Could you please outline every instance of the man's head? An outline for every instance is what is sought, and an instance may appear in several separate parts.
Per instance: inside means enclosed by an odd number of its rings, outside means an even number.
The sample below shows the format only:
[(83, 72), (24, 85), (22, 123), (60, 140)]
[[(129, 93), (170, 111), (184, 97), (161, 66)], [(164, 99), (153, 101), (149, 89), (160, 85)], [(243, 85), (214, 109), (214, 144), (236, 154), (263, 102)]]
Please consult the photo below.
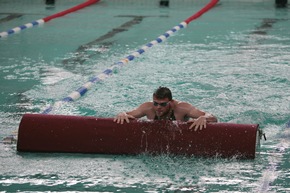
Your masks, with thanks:
[(172, 94), (169, 88), (165, 87), (161, 87), (161, 85), (158, 89), (157, 88), (153, 94), (153, 98), (155, 98), (159, 100), (161, 99), (165, 99), (167, 98), (170, 102), (172, 99)]
[(159, 117), (166, 116), (169, 112), (171, 108), (171, 104), (170, 103), (172, 99), (172, 94), (170, 90), (166, 87), (159, 87), (158, 90), (157, 88), (153, 94), (153, 103), (156, 114)]

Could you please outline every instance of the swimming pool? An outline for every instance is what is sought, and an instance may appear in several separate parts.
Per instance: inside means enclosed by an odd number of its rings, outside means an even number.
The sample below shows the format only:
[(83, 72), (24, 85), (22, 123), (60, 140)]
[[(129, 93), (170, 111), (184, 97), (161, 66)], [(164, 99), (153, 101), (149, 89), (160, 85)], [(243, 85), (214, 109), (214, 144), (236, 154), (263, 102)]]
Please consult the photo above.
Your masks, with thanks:
[[(214, 158), (210, 159), (166, 156), (150, 156), (146, 155), (132, 156), (65, 154), (16, 153), (15, 146), (0, 144), (0, 191), (7, 192), (50, 192), (88, 191), (101, 192), (264, 192), (286, 192), (290, 190), (288, 185), (290, 181), (289, 166), (289, 131), (284, 128), (290, 117), (290, 81), (289, 74), (290, 64), (289, 9), (276, 9), (272, 1), (221, 1), (219, 5), (163, 43), (155, 46), (141, 56), (130, 62), (104, 81), (96, 84), (85, 95), (75, 102), (65, 104), (53, 110), (52, 114), (80, 115), (89, 116), (112, 117), (118, 112), (130, 109), (145, 101), (150, 100), (152, 91), (160, 85), (168, 86), (172, 89), (174, 98), (190, 102), (200, 108), (215, 114), (221, 122), (248, 123), (258, 123), (266, 133), (267, 141), (262, 140), (256, 160), (243, 160)], [(25, 113), (40, 113), (48, 106), (61, 99), (110, 66), (179, 23), (203, 7), (209, 1), (170, 1), (170, 8), (160, 8), (157, 1), (112, 1), (106, 0), (38, 27), (32, 28), (0, 40), (0, 66), (1, 90), (0, 97), (1, 139), (17, 129), (21, 116)], [(46, 7), (43, 2), (30, 0), (25, 3), (2, 0), (0, 10), (0, 32), (69, 8), (84, 1), (57, 1), (55, 7)], [(13, 19), (7, 19), (11, 14)]]

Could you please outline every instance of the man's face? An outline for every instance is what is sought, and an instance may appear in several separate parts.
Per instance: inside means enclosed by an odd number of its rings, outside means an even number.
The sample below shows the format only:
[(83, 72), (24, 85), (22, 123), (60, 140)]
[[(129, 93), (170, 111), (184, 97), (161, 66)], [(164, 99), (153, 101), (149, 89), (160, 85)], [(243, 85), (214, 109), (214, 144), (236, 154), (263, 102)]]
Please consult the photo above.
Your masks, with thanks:
[(167, 98), (162, 99), (158, 99), (155, 97), (153, 97), (153, 101), (154, 109), (156, 113), (156, 115), (161, 117), (161, 116), (165, 115), (169, 112), (170, 108), (170, 100)]

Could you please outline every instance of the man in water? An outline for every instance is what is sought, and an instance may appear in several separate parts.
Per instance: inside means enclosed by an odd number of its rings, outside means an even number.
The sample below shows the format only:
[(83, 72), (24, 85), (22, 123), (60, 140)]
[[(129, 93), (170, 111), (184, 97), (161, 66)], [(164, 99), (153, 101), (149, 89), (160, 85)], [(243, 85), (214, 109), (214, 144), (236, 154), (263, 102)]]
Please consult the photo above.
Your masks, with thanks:
[(153, 102), (145, 102), (135, 109), (131, 111), (127, 112), (121, 112), (114, 118), (114, 122), (123, 124), (125, 120), (128, 124), (130, 119), (140, 118), (145, 116), (151, 120), (169, 120), (186, 121), (192, 123), (189, 128), (192, 129), (193, 127), (196, 132), (199, 128), (201, 130), (206, 127), (207, 122), (217, 122), (217, 118), (213, 115), (209, 113), (200, 110), (190, 104), (186, 102), (179, 101), (172, 99), (172, 94), (169, 88), (165, 87), (158, 87), (153, 94)]

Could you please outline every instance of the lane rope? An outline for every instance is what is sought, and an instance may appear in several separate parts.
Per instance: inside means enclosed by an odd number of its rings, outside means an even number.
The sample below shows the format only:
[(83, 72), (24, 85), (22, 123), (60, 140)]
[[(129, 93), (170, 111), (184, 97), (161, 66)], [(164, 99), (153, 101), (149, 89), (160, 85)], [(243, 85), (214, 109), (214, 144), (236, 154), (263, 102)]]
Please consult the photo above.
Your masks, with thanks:
[(0, 38), (3, 38), (13, 34), (18, 33), (26, 29), (41, 25), (51, 20), (56, 18), (61, 17), (70, 13), (74, 12), (91, 5), (100, 1), (101, 0), (87, 0), (87, 1), (71, 8), (66, 10), (52, 15), (41, 19), (36, 20), (26, 24), (8, 30), (0, 33)]
[(84, 95), (93, 85), (95, 83), (102, 81), (112, 75), (114, 71), (123, 66), (145, 52), (148, 49), (159, 43), (161, 43), (165, 41), (173, 34), (183, 28), (187, 27), (188, 24), (201, 16), (216, 5), (219, 1), (220, 0), (211, 0), (207, 5), (197, 12), (176, 26), (166, 32), (162, 35), (159, 36), (159, 37), (143, 46), (139, 49), (126, 57), (115, 63), (107, 69), (105, 70), (101, 73), (93, 77), (87, 82), (79, 88), (71, 93), (66, 97), (61, 100), (56, 102), (45, 109), (42, 113), (42, 114), (46, 114), (50, 113), (53, 109), (54, 107), (59, 108), (63, 103), (68, 102), (72, 102), (78, 99)]

